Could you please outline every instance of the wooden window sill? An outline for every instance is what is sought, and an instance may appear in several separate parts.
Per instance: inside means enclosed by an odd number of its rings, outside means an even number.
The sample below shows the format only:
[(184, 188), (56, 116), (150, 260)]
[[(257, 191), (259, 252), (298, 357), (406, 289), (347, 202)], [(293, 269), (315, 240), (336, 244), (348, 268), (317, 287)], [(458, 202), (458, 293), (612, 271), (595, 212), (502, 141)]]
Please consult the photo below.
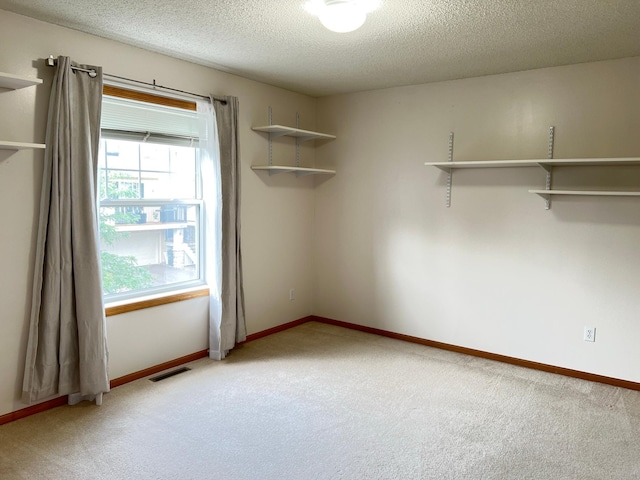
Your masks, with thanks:
[(105, 307), (105, 314), (107, 317), (124, 313), (158, 306), (182, 301), (195, 298), (209, 296), (210, 292), (209, 288), (205, 286), (185, 291), (142, 299), (134, 299), (126, 303), (119, 303), (111, 305), (107, 304)]

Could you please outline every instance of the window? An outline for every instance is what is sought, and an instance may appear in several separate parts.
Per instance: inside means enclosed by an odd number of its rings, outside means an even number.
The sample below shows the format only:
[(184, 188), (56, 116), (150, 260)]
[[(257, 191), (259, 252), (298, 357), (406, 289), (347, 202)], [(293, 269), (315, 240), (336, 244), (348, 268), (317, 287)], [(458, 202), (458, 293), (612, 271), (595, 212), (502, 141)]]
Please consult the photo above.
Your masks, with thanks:
[(99, 191), (100, 199), (99, 218), (102, 271), (105, 300), (118, 300), (204, 284), (203, 259), (203, 214), (200, 178), (197, 118), (194, 105), (184, 101), (187, 108), (157, 104), (165, 103), (163, 98), (106, 87), (103, 105), (99, 159)]

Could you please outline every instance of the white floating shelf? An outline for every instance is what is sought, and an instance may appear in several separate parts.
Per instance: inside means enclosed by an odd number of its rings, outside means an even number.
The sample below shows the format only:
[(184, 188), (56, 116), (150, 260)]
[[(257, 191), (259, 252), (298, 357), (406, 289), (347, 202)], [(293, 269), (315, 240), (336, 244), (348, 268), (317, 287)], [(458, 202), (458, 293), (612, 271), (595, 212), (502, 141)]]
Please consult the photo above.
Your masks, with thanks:
[(496, 161), (492, 160), (493, 161), (464, 161), (442, 162), (427, 162), (423, 165), (436, 167), (444, 171), (448, 172), (454, 169), (473, 168), (496, 168), (519, 167), (530, 167), (539, 166), (539, 161), (533, 160), (500, 160)]
[(632, 197), (640, 197), (640, 192), (636, 191), (592, 191), (570, 190), (529, 190), (529, 193), (534, 193), (548, 200), (553, 195), (589, 196), (609, 196)]
[(635, 165), (640, 165), (640, 157), (621, 157), (619, 158), (585, 158), (563, 159), (549, 159), (536, 161), (540, 163), (551, 166), (612, 166)]
[(456, 169), (473, 168), (501, 168), (524, 167), (537, 167), (572, 166), (609, 166), (640, 165), (640, 157), (623, 157), (619, 158), (579, 158), (555, 159), (506, 160), (474, 161), (434, 162), (426, 162), (424, 166), (432, 166), (440, 169), (446, 172)]
[(47, 146), (45, 144), (41, 144), (29, 143), (18, 142), (0, 141), (0, 150), (14, 150), (37, 149), (43, 149)]
[(43, 83), (42, 79), (21, 76), (0, 72), (0, 88), (17, 89), (38, 85)]
[(251, 169), (255, 171), (268, 171), (270, 175), (274, 175), (282, 173), (295, 173), (297, 177), (305, 176), (310, 175), (332, 175), (336, 174), (336, 170), (331, 170), (311, 168), (298, 167), (280, 166), (251, 166)]
[(300, 138), (300, 141), (306, 141), (316, 139), (336, 139), (336, 136), (317, 132), (279, 125), (270, 125), (266, 126), (252, 127), (252, 130), (261, 132), (270, 133), (273, 137), (282, 136), (288, 136)]

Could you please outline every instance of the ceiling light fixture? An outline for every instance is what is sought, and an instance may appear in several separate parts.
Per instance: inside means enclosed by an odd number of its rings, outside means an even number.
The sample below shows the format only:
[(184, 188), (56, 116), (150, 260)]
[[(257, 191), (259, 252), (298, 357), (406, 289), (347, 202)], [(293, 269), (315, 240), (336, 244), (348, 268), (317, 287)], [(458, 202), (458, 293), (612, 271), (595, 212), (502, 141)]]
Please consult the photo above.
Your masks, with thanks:
[(361, 27), (365, 22), (367, 13), (371, 12), (380, 6), (380, 0), (307, 0), (305, 7), (309, 12), (319, 17), (321, 23), (329, 30), (339, 33), (345, 33), (353, 31)]

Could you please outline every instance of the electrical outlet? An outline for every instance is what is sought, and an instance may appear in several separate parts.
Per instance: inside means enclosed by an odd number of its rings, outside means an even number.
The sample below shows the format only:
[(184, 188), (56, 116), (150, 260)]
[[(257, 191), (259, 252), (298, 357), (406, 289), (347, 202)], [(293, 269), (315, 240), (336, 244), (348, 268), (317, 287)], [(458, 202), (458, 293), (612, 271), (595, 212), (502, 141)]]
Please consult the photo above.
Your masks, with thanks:
[(291, 288), (289, 294), (289, 299), (290, 301), (294, 301), (295, 299), (295, 289), (293, 288)]
[(595, 327), (591, 327), (585, 326), (584, 329), (584, 341), (593, 342), (595, 342), (595, 337), (596, 331)]

